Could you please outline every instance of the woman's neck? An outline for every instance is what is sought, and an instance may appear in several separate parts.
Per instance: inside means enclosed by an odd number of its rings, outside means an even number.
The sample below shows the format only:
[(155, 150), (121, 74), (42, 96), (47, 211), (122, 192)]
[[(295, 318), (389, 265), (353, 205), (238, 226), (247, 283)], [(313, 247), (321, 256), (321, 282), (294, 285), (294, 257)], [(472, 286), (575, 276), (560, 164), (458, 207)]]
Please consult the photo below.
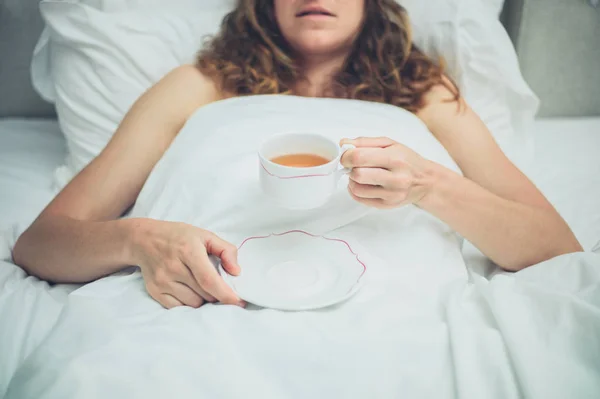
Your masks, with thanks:
[(341, 57), (317, 57), (307, 60), (303, 64), (303, 70), (304, 80), (298, 83), (295, 91), (299, 95), (309, 97), (328, 97), (331, 91), (332, 80), (342, 67), (345, 61), (345, 56)]

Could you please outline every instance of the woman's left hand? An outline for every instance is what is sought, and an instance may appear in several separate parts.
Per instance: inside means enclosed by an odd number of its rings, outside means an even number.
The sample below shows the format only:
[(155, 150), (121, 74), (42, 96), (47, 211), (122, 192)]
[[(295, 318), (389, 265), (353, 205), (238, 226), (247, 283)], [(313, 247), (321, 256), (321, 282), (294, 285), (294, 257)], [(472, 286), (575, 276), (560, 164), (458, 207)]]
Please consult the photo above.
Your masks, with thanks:
[(388, 138), (372, 138), (344, 139), (341, 144), (353, 144), (357, 149), (348, 150), (343, 156), (341, 162), (344, 167), (352, 168), (348, 189), (352, 197), (357, 201), (365, 205), (381, 209), (389, 209), (411, 204), (418, 205), (428, 193), (433, 179), (433, 162), (425, 159), (407, 147)]

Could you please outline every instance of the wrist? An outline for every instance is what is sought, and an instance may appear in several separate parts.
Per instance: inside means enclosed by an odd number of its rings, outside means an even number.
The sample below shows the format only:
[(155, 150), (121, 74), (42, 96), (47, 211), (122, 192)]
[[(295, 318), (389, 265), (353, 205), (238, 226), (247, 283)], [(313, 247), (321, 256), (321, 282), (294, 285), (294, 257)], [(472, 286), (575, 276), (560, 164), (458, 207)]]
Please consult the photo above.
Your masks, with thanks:
[(123, 219), (119, 221), (121, 228), (121, 234), (123, 246), (122, 251), (124, 259), (128, 265), (137, 266), (141, 263), (141, 256), (143, 244), (148, 241), (150, 229), (149, 219), (134, 218), (136, 219)]
[(439, 164), (431, 161), (428, 161), (423, 175), (422, 184), (424, 188), (424, 193), (420, 200), (415, 203), (416, 206), (431, 213), (435, 213), (434, 211), (445, 203), (445, 198), (450, 190), (458, 184), (458, 182), (462, 177), (458, 174)]

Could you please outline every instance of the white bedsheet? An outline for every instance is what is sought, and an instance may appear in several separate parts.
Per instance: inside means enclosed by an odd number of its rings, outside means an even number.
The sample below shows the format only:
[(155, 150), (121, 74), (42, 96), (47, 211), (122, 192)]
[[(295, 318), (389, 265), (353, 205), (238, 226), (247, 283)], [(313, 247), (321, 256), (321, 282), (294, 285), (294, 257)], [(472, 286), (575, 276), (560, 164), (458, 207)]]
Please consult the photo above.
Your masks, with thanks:
[(66, 145), (57, 122), (52, 120), (30, 120), (6, 119), (0, 121), (0, 230), (10, 226), (15, 222), (30, 223), (53, 196), (53, 170), (64, 161), (66, 153)]
[[(266, 397), (350, 397), (379, 396), (396, 392), (442, 397), (592, 397), (600, 391), (598, 386), (599, 332), (598, 259), (593, 253), (559, 258), (515, 275), (494, 275), (488, 280), (474, 273), (472, 283), (458, 282), (444, 290), (444, 305), (437, 314), (424, 314), (404, 308), (389, 309), (389, 301), (372, 294), (351, 308), (322, 311), (307, 315), (206, 307), (201, 312), (184, 309), (167, 312), (144, 300), (138, 275), (99, 282), (100, 291), (81, 290), (72, 297), (56, 329), (51, 330), (72, 287), (50, 287), (22, 274), (19, 269), (6, 262), (0, 264), (0, 396), (20, 364), (8, 397), (37, 398), (59, 391), (62, 397), (100, 397), (131, 393), (157, 398), (160, 393), (195, 393), (203, 397), (248, 396), (248, 392), (259, 392)], [(597, 207), (573, 206), (572, 197), (599, 197), (600, 183), (591, 171), (598, 170), (598, 137), (600, 121), (541, 122), (536, 136), (538, 153), (548, 164), (540, 164), (529, 174), (572, 225), (580, 240), (591, 243), (600, 238), (590, 226), (600, 213)], [(30, 220), (50, 197), (51, 167), (21, 164), (22, 170), (36, 171), (28, 189), (25, 176), (15, 164), (1, 163), (0, 176), (2, 221)], [(36, 136), (56, 125), (38, 125), (21, 122), (0, 122), (0, 152), (21, 140), (13, 133), (37, 128)], [(184, 365), (194, 370), (175, 376), (169, 365)], [(13, 131), (12, 137), (5, 148), (5, 131)], [(201, 344), (201, 337), (213, 343), (209, 349)], [(35, 205), (22, 200), (27, 196), (34, 198)], [(62, 366), (53, 373), (48, 366)], [(10, 191), (16, 203), (4, 194)], [(90, 324), (82, 329), (81, 319)]]
[(585, 249), (591, 250), (600, 240), (600, 118), (593, 119), (559, 120), (548, 120), (538, 121), (536, 125), (536, 161), (531, 169), (526, 171), (533, 179), (539, 188), (543, 191), (565, 219), (574, 229), (575, 233)]
[[(66, 152), (65, 144), (56, 121), (42, 120), (8, 120), (0, 120), (0, 259), (5, 259), (9, 256), (8, 247), (13, 242), (16, 234), (27, 226), (53, 197), (53, 170), (62, 162)], [(53, 326), (69, 294), (75, 287), (65, 285), (51, 287), (46, 283), (32, 277), (27, 277), (23, 271), (11, 263), (0, 261), (0, 397), (2, 397), (14, 370), (35, 347), (42, 341)]]

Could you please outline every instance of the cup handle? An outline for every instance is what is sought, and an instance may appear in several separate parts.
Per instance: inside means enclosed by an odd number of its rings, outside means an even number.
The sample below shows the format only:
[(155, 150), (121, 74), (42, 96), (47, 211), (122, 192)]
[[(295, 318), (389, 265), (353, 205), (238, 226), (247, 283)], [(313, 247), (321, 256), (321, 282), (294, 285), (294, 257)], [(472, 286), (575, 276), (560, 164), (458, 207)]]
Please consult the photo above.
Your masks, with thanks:
[[(338, 169), (337, 174), (338, 179), (345, 175), (349, 174), (352, 170), (352, 168), (346, 168), (341, 166), (341, 164), (340, 163), (340, 168)], [(351, 144), (345, 144), (341, 147), (341, 151), (340, 160), (341, 162), (341, 158), (347, 151), (352, 149), (356, 149), (356, 146), (355, 146)]]

